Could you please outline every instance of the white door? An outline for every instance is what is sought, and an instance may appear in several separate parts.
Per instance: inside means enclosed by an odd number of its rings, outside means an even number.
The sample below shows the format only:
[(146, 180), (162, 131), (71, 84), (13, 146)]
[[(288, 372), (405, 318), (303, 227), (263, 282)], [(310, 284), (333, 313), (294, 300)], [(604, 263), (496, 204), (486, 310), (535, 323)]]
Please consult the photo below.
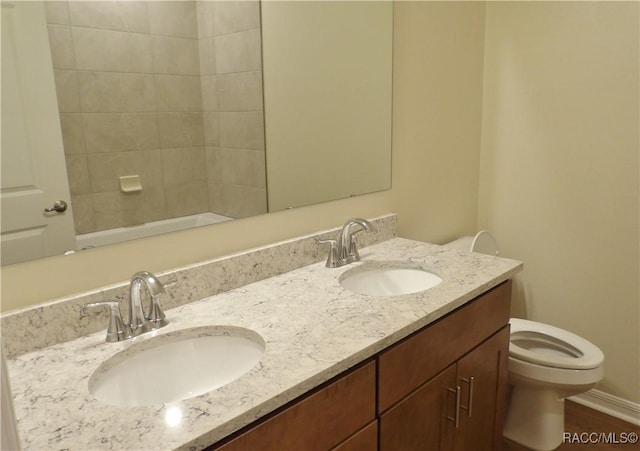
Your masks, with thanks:
[[(75, 236), (57, 102), (44, 7), (43, 2), (2, 1), (1, 16), (1, 148), (1, 264), (7, 264), (64, 253), (65, 250), (76, 249)], [(66, 202), (68, 206), (65, 212), (45, 212), (45, 208), (51, 208), (59, 200)]]

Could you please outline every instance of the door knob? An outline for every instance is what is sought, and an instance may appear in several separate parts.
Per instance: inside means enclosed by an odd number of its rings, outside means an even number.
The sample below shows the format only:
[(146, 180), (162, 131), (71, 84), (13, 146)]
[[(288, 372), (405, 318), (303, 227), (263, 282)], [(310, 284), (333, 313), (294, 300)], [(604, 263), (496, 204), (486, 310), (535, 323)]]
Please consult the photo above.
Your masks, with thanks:
[(53, 206), (49, 208), (45, 208), (44, 211), (48, 213), (50, 212), (54, 212), (61, 213), (66, 211), (68, 206), (67, 204), (68, 203), (63, 200), (57, 200), (53, 205)]

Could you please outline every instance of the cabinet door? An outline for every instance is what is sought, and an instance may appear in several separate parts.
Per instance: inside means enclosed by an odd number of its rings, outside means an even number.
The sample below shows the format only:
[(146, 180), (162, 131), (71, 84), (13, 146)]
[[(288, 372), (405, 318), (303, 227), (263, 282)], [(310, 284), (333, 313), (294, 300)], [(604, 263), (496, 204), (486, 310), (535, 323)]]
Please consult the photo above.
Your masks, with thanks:
[(451, 449), (454, 429), (455, 403), (456, 365), (451, 365), (385, 413), (380, 418), (380, 451), (418, 451), (446, 449)]
[(271, 451), (325, 451), (334, 447), (375, 420), (375, 362), (369, 362), (363, 366), (337, 379), (325, 387), (299, 401), (295, 402), (283, 411), (255, 426), (251, 427), (245, 432), (221, 446), (215, 445), (212, 449), (223, 451), (246, 451), (250, 450)]
[(508, 360), (509, 326), (506, 326), (457, 362), (457, 384), (461, 390), (461, 398), (459, 416), (459, 426), (454, 436), (455, 451), (466, 451), (471, 449), (479, 451), (500, 450), (503, 422), (506, 405), (507, 371)]

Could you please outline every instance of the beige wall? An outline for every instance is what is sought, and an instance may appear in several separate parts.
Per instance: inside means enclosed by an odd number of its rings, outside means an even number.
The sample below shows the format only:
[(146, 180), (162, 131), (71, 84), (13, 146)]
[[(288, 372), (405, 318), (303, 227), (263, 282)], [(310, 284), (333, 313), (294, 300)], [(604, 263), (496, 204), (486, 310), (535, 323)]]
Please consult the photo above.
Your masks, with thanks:
[(638, 2), (490, 2), (487, 6), (482, 154), (478, 227), (494, 230), (504, 255), (525, 261), (525, 270), (519, 277), (513, 315), (543, 322), (571, 330), (598, 345), (606, 355), (605, 377), (598, 389), (635, 402), (640, 401), (640, 304), (639, 281), (639, 76), (639, 29)]
[(476, 227), (478, 174), (482, 99), (482, 85), (484, 26), (484, 4), (479, 2), (396, 2), (394, 35), (393, 188), (394, 207), (399, 216), (399, 235), (431, 242), (444, 242), (459, 236), (473, 233)]

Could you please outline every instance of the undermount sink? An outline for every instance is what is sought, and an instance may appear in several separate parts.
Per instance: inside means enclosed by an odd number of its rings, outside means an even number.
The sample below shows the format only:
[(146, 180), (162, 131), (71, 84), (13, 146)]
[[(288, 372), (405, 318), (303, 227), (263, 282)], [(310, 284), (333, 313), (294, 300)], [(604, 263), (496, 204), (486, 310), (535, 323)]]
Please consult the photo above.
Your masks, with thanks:
[(356, 293), (373, 296), (396, 296), (421, 292), (434, 287), (441, 283), (443, 279), (435, 274), (416, 266), (409, 266), (398, 263), (385, 263), (376, 265), (365, 265), (348, 270), (340, 277), (340, 286)]
[(265, 350), (265, 343), (260, 335), (248, 329), (226, 326), (212, 326), (186, 329), (146, 339), (113, 356), (102, 364), (93, 374), (89, 380), (88, 387), (90, 393), (97, 399), (105, 403), (118, 406), (141, 406), (162, 404), (192, 398), (219, 388), (235, 380), (253, 368), (261, 358)]

